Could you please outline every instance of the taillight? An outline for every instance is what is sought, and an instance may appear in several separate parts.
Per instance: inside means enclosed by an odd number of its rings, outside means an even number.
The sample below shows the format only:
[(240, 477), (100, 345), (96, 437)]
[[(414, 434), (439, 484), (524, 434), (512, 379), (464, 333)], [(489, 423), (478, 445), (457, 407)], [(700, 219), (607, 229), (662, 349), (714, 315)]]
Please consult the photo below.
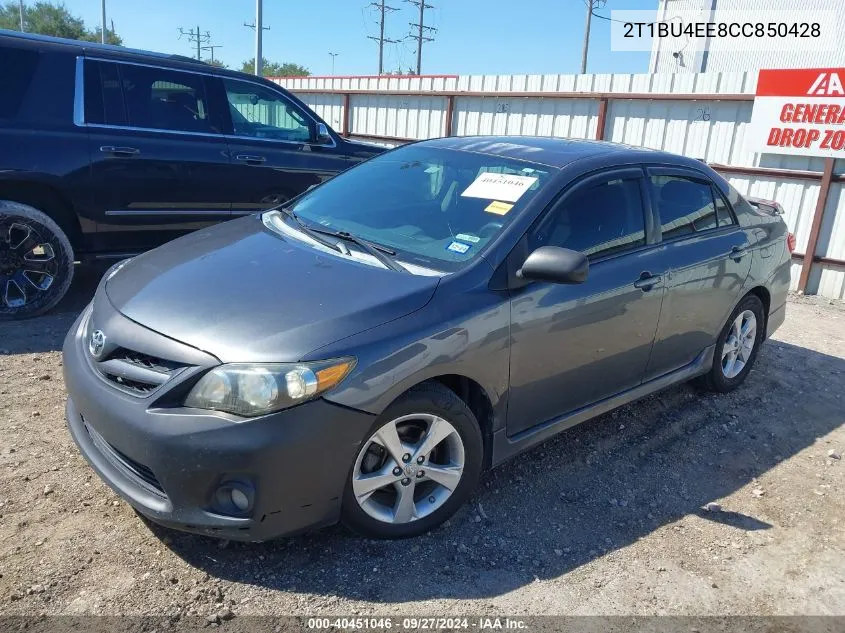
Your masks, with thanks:
[(790, 254), (794, 253), (796, 248), (796, 238), (793, 233), (789, 232), (787, 236), (787, 246)]

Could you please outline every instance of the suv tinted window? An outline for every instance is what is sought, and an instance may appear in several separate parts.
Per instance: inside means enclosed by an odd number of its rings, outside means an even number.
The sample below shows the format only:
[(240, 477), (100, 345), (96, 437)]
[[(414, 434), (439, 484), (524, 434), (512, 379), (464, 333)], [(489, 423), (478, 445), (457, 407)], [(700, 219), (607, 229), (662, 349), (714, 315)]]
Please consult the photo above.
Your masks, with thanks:
[(721, 197), (716, 196), (721, 208), (717, 209), (712, 186), (707, 183), (683, 177), (681, 176), (651, 176), (653, 196), (660, 218), (663, 239), (670, 239), (678, 236), (714, 228), (720, 225), (733, 223), (730, 213)]
[[(209, 123), (209, 107), (202, 75), (151, 67), (127, 64), (118, 64), (125, 105), (127, 124), (134, 127), (178, 131), (214, 133), (218, 131)], [(108, 101), (108, 84), (103, 84), (104, 106)]]
[(11, 118), (16, 116), (34, 75), (40, 56), (37, 51), (25, 50), (7, 47), (0, 47), (0, 69), (2, 69), (2, 97), (0, 97), (0, 118)]
[(593, 258), (607, 255), (646, 244), (644, 210), (639, 179), (620, 179), (616, 178), (581, 187), (566, 196), (541, 224), (532, 239), (532, 249), (545, 245), (562, 247), (582, 252)]
[(248, 82), (229, 79), (223, 79), (224, 83), (235, 135), (308, 143), (313, 137), (312, 130), (313, 122), (289, 102), (280, 94), (264, 86)]

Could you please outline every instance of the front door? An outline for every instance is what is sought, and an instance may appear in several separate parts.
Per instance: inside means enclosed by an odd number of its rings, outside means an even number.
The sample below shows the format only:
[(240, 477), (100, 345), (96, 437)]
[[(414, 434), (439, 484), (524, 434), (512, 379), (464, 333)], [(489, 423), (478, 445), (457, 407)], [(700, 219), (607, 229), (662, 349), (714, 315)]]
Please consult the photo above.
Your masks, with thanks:
[(590, 270), (585, 283), (572, 285), (535, 282), (511, 293), (511, 369), (507, 429), (510, 436), (640, 384), (648, 362), (662, 304), (664, 265), (649, 237), (651, 222), (645, 206), (643, 172), (639, 169), (627, 169), (590, 177), (565, 195), (528, 235), (527, 253), (544, 244), (582, 251), (590, 258)]
[(656, 377), (689, 364), (706, 348), (714, 343), (724, 323), (738, 301), (751, 265), (751, 240), (747, 231), (738, 225), (729, 205), (712, 182), (702, 174), (685, 170), (657, 167), (648, 169), (651, 197), (658, 216), (662, 239), (661, 253), (669, 269), (666, 296), (647, 377)]
[(234, 215), (248, 214), (280, 204), (350, 167), (358, 161), (337, 150), (336, 142), (316, 143), (317, 122), (306, 112), (283, 94), (257, 82), (221, 77), (222, 87), (225, 92), (225, 105), (231, 118), (231, 134), (228, 141), (233, 173), (232, 190)]
[(231, 203), (226, 183), (231, 176), (227, 148), (220, 125), (210, 112), (206, 89), (207, 75), (129, 63), (85, 60), (85, 121), (89, 128), (91, 179), (97, 228), (95, 249), (99, 251), (130, 252), (151, 248), (185, 233), (231, 217)]

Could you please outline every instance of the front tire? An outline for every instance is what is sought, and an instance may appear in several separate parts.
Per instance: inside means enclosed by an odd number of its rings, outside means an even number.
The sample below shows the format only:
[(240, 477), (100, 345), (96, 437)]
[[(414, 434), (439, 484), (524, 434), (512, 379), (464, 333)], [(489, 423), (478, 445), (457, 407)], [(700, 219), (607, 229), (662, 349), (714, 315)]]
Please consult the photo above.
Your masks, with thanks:
[(74, 256), (70, 242), (60, 227), (44, 213), (30, 206), (0, 199), (0, 320), (9, 320), (33, 317), (49, 311), (64, 297), (71, 283), (74, 269)]
[(725, 393), (733, 390), (743, 383), (755, 362), (764, 337), (765, 327), (765, 311), (762, 301), (754, 294), (745, 297), (737, 306), (728, 319), (717, 340), (713, 363), (710, 371), (699, 379), (699, 384), (709, 390), (721, 393)]
[(394, 539), (420, 535), (442, 524), (467, 500), (477, 483), (482, 469), (483, 441), (477, 420), (465, 403), (453, 391), (438, 383), (427, 383), (412, 389), (392, 404), (379, 418), (361, 446), (347, 481), (343, 499), (342, 520), (352, 530), (368, 537)]

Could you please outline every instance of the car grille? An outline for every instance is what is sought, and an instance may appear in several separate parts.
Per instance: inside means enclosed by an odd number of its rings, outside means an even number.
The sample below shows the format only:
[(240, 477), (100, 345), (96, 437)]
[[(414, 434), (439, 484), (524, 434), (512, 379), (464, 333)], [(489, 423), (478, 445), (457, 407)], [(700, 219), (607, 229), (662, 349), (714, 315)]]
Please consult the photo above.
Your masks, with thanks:
[(95, 446), (111, 463), (147, 491), (162, 497), (166, 498), (164, 491), (152, 470), (147, 466), (130, 458), (110, 444), (95, 430), (85, 422), (85, 427)]
[(116, 349), (106, 359), (93, 363), (100, 375), (117, 388), (131, 395), (142, 397), (149, 395), (187, 367), (188, 365), (121, 347)]

